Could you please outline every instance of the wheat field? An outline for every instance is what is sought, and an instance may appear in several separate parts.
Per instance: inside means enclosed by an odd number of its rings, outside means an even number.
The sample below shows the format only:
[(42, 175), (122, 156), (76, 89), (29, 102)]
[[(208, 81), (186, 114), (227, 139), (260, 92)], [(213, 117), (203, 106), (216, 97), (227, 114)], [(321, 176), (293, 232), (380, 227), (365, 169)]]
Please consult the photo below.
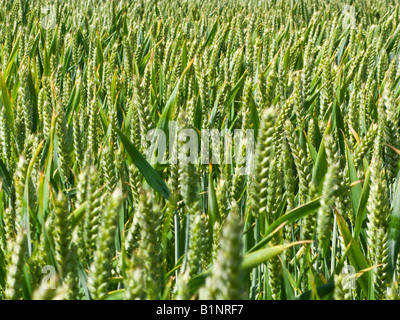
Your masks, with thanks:
[(400, 268), (397, 262), (400, 240), (400, 4), (393, 0), (274, 0), (150, 0), (146, 1), (0, 0), (0, 300), (64, 299), (73, 300), (186, 300), (190, 299), (225, 300), (398, 300)]

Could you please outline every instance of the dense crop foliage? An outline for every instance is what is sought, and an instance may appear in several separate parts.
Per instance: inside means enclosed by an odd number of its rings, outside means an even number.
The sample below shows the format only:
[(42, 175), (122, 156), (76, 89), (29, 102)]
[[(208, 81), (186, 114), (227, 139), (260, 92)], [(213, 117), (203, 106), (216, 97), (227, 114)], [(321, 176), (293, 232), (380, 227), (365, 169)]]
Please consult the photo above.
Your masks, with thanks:
[[(399, 267), (396, 271), (400, 230), (400, 179), (399, 174), (400, 122), (400, 9), (398, 2), (386, 0), (324, 1), (150, 0), (146, 1), (0, 0), (0, 299), (378, 299), (398, 299)], [(235, 157), (232, 163), (183, 163), (182, 159), (159, 164), (151, 152), (154, 141), (146, 136), (152, 128), (170, 132), (172, 120), (181, 128), (226, 130), (255, 130), (254, 166), (248, 174), (241, 174), (245, 158)], [(248, 136), (227, 153), (248, 156)], [(213, 153), (222, 150), (222, 146), (198, 142), (200, 151), (209, 148)]]

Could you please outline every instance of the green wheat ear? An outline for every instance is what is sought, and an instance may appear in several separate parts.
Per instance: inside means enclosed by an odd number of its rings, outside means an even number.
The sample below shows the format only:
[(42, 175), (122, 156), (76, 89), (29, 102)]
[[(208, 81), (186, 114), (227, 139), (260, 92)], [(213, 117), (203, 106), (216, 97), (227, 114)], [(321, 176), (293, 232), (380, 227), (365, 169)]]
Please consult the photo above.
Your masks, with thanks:
[(255, 217), (264, 216), (266, 215), (267, 195), (267, 189), (272, 149), (274, 129), (274, 123), (276, 116), (276, 112), (271, 108), (264, 110), (261, 125), (259, 131), (259, 136), (256, 148), (254, 173), (251, 179), (252, 179), (250, 195), (250, 200), (252, 208), (252, 213)]
[(143, 259), (144, 279), (143, 284), (147, 299), (159, 299), (161, 294), (162, 270), (162, 258), (159, 243), (161, 236), (161, 216), (159, 206), (154, 205), (154, 197), (151, 191), (147, 190), (142, 190), (137, 214), (138, 216), (138, 220), (140, 239), (138, 248), (141, 259)]
[(310, 163), (309, 159), (307, 155), (304, 151), (299, 144), (299, 138), (292, 123), (288, 119), (285, 124), (286, 138), (290, 148), (293, 157), (299, 180), (298, 184), (299, 192), (299, 203), (303, 204), (306, 202), (310, 184), (311, 180), (310, 167)]
[(239, 214), (237, 204), (233, 201), (231, 211), (223, 227), (221, 237), (219, 253), (214, 263), (211, 276), (206, 279), (205, 286), (199, 291), (200, 299), (220, 299), (224, 300), (239, 299), (246, 299), (246, 290), (243, 285), (243, 275), (241, 267), (242, 259), (242, 244), (241, 235), (242, 223)]
[(60, 277), (63, 283), (68, 289), (67, 295), (68, 299), (73, 299), (77, 297), (78, 293), (78, 289), (79, 279), (77, 275), (78, 255), (78, 250), (77, 246), (72, 239), (72, 229), (70, 221), (70, 213), (68, 209), (68, 199), (60, 192), (54, 202), (55, 223), (54, 236), (55, 257), (60, 273)]
[(117, 187), (107, 202), (106, 209), (103, 213), (102, 221), (97, 237), (97, 243), (93, 261), (90, 270), (88, 282), (88, 286), (92, 299), (96, 300), (100, 300), (104, 299), (108, 291), (108, 278), (111, 274), (112, 259), (114, 256), (114, 247), (117, 221), (120, 207), (122, 203), (122, 191)]
[(186, 270), (179, 275), (176, 281), (175, 289), (176, 293), (175, 299), (178, 300), (187, 300), (191, 298), (189, 283), (190, 278), (189, 271), (190, 270)]
[(78, 178), (79, 181), (87, 184), (85, 189), (83, 190), (84, 194), (82, 194), (82, 201), (86, 201), (86, 207), (83, 224), (83, 240), (85, 244), (83, 250), (86, 254), (89, 261), (91, 261), (96, 247), (97, 236), (99, 227), (101, 223), (102, 207), (102, 190), (99, 185), (98, 172), (95, 166), (90, 166), (81, 173)]
[(145, 270), (143, 264), (143, 259), (136, 252), (129, 261), (127, 261), (126, 277), (124, 278), (125, 290), (125, 298), (128, 300), (141, 300), (146, 298), (144, 283), (145, 275)]
[(374, 276), (375, 297), (380, 300), (386, 298), (387, 281), (388, 245), (387, 241), (388, 237), (389, 212), (389, 203), (388, 199), (389, 193), (385, 177), (385, 172), (382, 164), (375, 151), (371, 164), (371, 181), (370, 200), (367, 207), (368, 212), (367, 216), (368, 220), (367, 225), (368, 227), (367, 234), (370, 264), (379, 265), (379, 266), (374, 272)]
[(223, 179), (221, 179), (218, 184), (216, 188), (216, 192), (217, 200), (219, 211), (221, 217), (221, 221), (224, 221), (228, 215), (230, 210), (230, 204), (228, 192), (227, 182)]
[(346, 275), (344, 274), (334, 275), (334, 283), (335, 287), (334, 292), (334, 299), (337, 300), (350, 300), (351, 296), (351, 294), (349, 288), (345, 285), (349, 285), (346, 283)]
[(72, 236), (71, 231), (71, 227), (69, 217), (68, 203), (66, 197), (61, 193), (59, 193), (54, 201), (55, 226), (54, 230), (55, 237), (54, 241), (55, 251), (55, 257), (60, 269), (62, 277), (66, 275), (66, 259), (69, 252), (69, 247), (71, 243)]
[(11, 260), (8, 266), (7, 271), (6, 283), (5, 294), (6, 299), (13, 300), (19, 299), (21, 296), (21, 292), (23, 284), (24, 275), (23, 268), (25, 264), (25, 256), (28, 251), (27, 235), (26, 230), (20, 227), (16, 241), (12, 247), (12, 251)]
[(325, 136), (324, 143), (327, 157), (328, 167), (323, 186), (321, 201), (321, 205), (318, 211), (317, 218), (317, 224), (316, 231), (319, 249), (322, 253), (324, 248), (324, 243), (328, 233), (331, 225), (331, 221), (333, 217), (332, 206), (334, 203), (334, 192), (337, 185), (338, 180), (338, 176), (340, 167), (337, 155), (336, 145), (331, 134)]
[(67, 182), (69, 179), (71, 174), (70, 169), (70, 164), (71, 162), (69, 148), (69, 141), (66, 130), (67, 126), (67, 121), (63, 105), (60, 102), (57, 106), (57, 117), (56, 126), (57, 138), (58, 146), (57, 144), (58, 157), (60, 164), (60, 168), (63, 175)]

